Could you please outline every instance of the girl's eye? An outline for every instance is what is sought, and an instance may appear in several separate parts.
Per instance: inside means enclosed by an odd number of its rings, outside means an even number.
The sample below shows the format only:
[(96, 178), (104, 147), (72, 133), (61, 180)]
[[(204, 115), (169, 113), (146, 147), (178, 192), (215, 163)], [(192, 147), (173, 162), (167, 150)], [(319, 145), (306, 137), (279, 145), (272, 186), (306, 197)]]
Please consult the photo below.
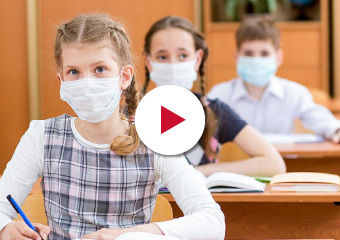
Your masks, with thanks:
[(249, 57), (253, 56), (253, 55), (252, 51), (250, 51), (246, 50), (244, 54), (246, 56), (251, 56)]
[(105, 71), (107, 69), (104, 67), (97, 67), (95, 70), (96, 73), (101, 73)]
[(159, 61), (164, 61), (168, 58), (165, 56), (158, 56), (157, 59)]
[(261, 55), (264, 57), (266, 57), (270, 55), (268, 51), (263, 51)]
[(186, 54), (181, 54), (179, 57), (180, 60), (183, 60), (187, 58), (189, 56)]
[(69, 70), (69, 74), (73, 76), (74, 76), (78, 75), (78, 71), (74, 69), (70, 69), (72, 70)]

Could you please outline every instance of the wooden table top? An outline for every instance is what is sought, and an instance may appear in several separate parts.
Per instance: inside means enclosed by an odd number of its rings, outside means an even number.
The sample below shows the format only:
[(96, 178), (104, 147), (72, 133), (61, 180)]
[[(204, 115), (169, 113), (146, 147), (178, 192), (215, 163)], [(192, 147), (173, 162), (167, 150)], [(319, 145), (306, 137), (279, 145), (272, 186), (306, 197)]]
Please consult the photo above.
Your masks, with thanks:
[[(274, 193), (269, 191), (269, 185), (267, 185), (264, 193), (211, 193), (216, 202), (220, 203), (227, 202), (259, 202), (292, 203), (329, 203), (340, 202), (340, 192), (291, 192), (287, 193), (277, 192)], [(164, 197), (170, 202), (175, 202), (173, 197), (169, 192), (164, 194), (160, 194)]]
[(283, 157), (292, 158), (300, 158), (304, 157), (306, 158), (311, 157), (315, 158), (328, 157), (340, 157), (340, 144), (336, 144), (331, 142), (325, 142), (321, 143), (313, 143), (299, 144), (289, 144), (275, 145), (275, 147)]

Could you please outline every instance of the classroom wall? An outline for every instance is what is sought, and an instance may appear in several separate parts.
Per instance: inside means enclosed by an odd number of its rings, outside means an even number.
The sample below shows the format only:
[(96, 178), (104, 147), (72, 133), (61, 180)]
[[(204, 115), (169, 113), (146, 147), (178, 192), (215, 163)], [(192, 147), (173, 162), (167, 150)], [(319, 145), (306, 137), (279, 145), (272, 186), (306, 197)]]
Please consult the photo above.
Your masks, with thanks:
[(53, 54), (53, 44), (57, 26), (64, 21), (69, 20), (79, 13), (103, 12), (109, 14), (124, 24), (129, 32), (132, 43), (132, 50), (135, 55), (135, 66), (139, 82), (144, 83), (144, 69), (142, 51), (144, 36), (151, 24), (160, 18), (170, 15), (177, 15), (185, 17), (192, 21), (195, 20), (195, 7), (199, 0), (150, 0), (146, 1), (134, 0), (71, 0), (17, 0), (15, 1), (2, 1), (0, 12), (0, 21), (2, 25), (0, 41), (1, 56), (0, 61), (0, 71), (2, 82), (0, 100), (2, 111), (0, 121), (0, 174), (2, 173), (11, 157), (21, 137), (29, 126), (30, 116), (28, 80), (27, 41), (27, 25), (26, 2), (31, 1), (37, 4), (39, 59), (39, 83), (33, 91), (39, 94), (38, 108), (40, 107), (40, 119), (44, 119), (65, 113), (74, 114), (68, 105), (59, 98), (59, 83), (55, 78), (57, 71)]
[(28, 95), (27, 72), (27, 63), (26, 28), (26, 21), (25, 0), (17, 0), (15, 1), (2, 1), (0, 11), (1, 32), (0, 35), (0, 50), (1, 54), (0, 61), (0, 73), (1, 83), (0, 106), (1, 110), (0, 125), (0, 174), (2, 173), (8, 161), (11, 157), (21, 137), (28, 127), (29, 122), (28, 109)]
[[(144, 84), (144, 59), (142, 53), (144, 38), (146, 32), (153, 22), (164, 16), (173, 15), (183, 16), (194, 22), (201, 13), (194, 7), (201, 4), (201, 0), (89, 0), (18, 0), (14, 1), (2, 1), (0, 12), (0, 20), (2, 24), (0, 43), (1, 56), (0, 61), (0, 71), (3, 82), (0, 98), (2, 112), (0, 120), (0, 174), (10, 159), (21, 137), (27, 129), (29, 124), (29, 107), (27, 53), (27, 26), (26, 2), (33, 2), (37, 3), (39, 58), (39, 83), (35, 88), (39, 94), (40, 120), (66, 113), (75, 115), (68, 105), (59, 98), (59, 83), (55, 78), (57, 71), (53, 55), (53, 44), (57, 26), (64, 21), (69, 20), (79, 13), (105, 12), (124, 23), (131, 37), (132, 49), (135, 55), (135, 69), (140, 83)], [(210, 89), (215, 79), (223, 80), (226, 73), (218, 70), (210, 78), (208, 69), (208, 86)], [(226, 45), (223, 38), (215, 38), (210, 36), (209, 44), (212, 51), (214, 45)], [(225, 52), (220, 50), (211, 53), (208, 62), (218, 59), (220, 54)], [(287, 50), (286, 54), (286, 62), (294, 61), (297, 57)], [(312, 79), (319, 75), (311, 70), (304, 73), (307, 79)], [(309, 61), (319, 62), (321, 58), (309, 57), (308, 52), (301, 54)], [(318, 42), (308, 42), (308, 48), (317, 49)], [(283, 37), (283, 41), (288, 43), (290, 34)], [(234, 75), (235, 68), (233, 65), (232, 70)], [(234, 37), (228, 39), (234, 42)], [(300, 26), (294, 30), (301, 30)], [(322, 84), (315, 86), (322, 88)], [(311, 23), (317, 25), (319, 23)], [(151, 84), (151, 88), (155, 85)]]
[(333, 92), (335, 97), (339, 98), (340, 96), (340, 67), (339, 69), (340, 63), (340, 13), (339, 15), (340, 7), (340, 1), (336, 0), (332, 0), (332, 13), (333, 20), (332, 18), (333, 24), (332, 32), (333, 36), (333, 40), (331, 48), (333, 53), (333, 80), (334, 78), (333, 87), (334, 87)]
[(126, 27), (130, 36), (132, 44), (132, 50), (136, 58), (134, 63), (137, 71), (137, 77), (140, 83), (144, 83), (144, 79), (145, 73), (142, 53), (145, 34), (152, 23), (161, 18), (170, 15), (177, 15), (185, 17), (194, 22), (194, 8), (195, 0), (150, 0), (146, 1), (132, 0), (99, 0), (95, 1), (91, 0), (75, 0), (71, 1), (67, 0), (40, 0), (39, 3), (40, 39), (41, 79), (41, 116), (43, 119), (59, 115), (66, 112), (74, 116), (74, 114), (71, 108), (59, 98), (59, 83), (56, 79), (56, 68), (53, 56), (53, 43), (57, 25), (70, 19), (80, 13), (102, 12), (107, 13), (123, 23)]
[[(311, 88), (322, 89), (328, 93), (330, 83), (329, 66), (330, 62), (329, 55), (329, 4), (328, 0), (321, 0), (319, 3), (319, 9), (320, 19), (311, 21), (277, 21), (276, 25), (280, 31), (281, 48), (283, 49), (283, 63), (278, 70), (277, 75), (299, 83)], [(217, 2), (221, 4), (223, 0), (204, 0), (204, 22), (204, 33), (206, 37), (210, 52), (211, 53), (207, 65), (208, 89), (221, 82), (227, 81), (233, 78), (237, 77), (235, 55), (236, 50), (235, 33), (239, 26), (239, 22), (216, 21), (212, 21), (216, 16), (212, 15), (212, 7), (218, 7), (212, 2)]]

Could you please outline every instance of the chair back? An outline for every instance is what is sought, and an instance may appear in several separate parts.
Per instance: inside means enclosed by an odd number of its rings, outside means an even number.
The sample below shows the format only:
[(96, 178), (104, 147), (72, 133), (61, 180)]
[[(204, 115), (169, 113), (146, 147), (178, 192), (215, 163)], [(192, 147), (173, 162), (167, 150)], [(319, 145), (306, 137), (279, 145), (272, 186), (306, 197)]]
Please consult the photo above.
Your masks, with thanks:
[(159, 222), (171, 220), (173, 219), (173, 213), (172, 208), (168, 200), (164, 197), (160, 195), (158, 195), (156, 199), (156, 205), (155, 203), (154, 213), (153, 211), (151, 222)]

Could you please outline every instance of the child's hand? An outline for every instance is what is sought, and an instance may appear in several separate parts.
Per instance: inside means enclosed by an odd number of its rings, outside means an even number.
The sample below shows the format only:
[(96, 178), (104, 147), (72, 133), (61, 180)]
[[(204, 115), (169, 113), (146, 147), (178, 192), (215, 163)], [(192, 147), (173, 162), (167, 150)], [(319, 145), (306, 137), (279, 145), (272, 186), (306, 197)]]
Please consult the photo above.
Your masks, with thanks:
[(112, 240), (116, 238), (117, 237), (119, 236), (115, 236), (103, 234), (99, 234), (95, 239), (96, 240)]
[[(0, 233), (0, 239), (3, 240), (28, 240), (32, 239), (37, 240), (41, 240), (40, 236), (33, 230), (23, 221), (18, 221), (16, 222), (12, 222), (7, 225)], [(38, 228), (39, 233), (43, 236), (44, 240), (46, 240), (49, 233), (49, 227), (45, 226), (41, 224), (33, 224), (34, 226)]]
[(43, 239), (43, 240), (47, 240), (47, 238), (50, 232), (50, 228), (49, 227), (39, 223), (33, 223), (33, 226), (36, 228), (40, 235)]
[(100, 230), (99, 231), (88, 234), (83, 236), (82, 239), (88, 239), (105, 240), (112, 240), (116, 238), (122, 234), (128, 232), (127, 229), (112, 229), (104, 228)]
[(336, 143), (340, 143), (340, 129), (338, 129), (335, 133), (332, 138), (332, 142)]

